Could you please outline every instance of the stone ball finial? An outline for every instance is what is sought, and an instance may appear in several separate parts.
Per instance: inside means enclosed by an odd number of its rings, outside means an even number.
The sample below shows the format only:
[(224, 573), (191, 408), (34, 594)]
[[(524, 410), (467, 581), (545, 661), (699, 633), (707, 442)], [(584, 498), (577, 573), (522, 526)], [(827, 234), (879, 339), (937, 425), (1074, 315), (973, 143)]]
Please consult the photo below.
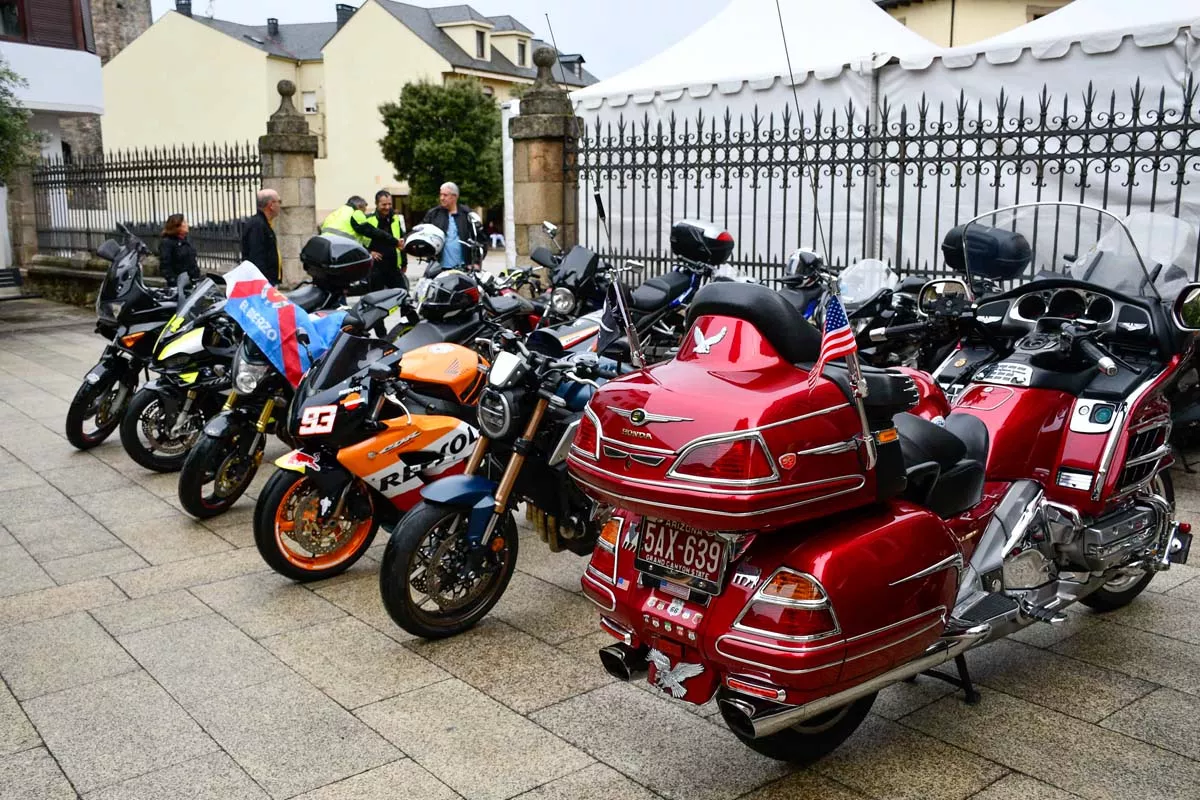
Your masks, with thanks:
[(293, 81), (285, 79), (278, 81), (277, 90), (280, 95), (285, 98), (291, 98), (296, 92), (296, 87)]
[(547, 46), (543, 46), (536, 49), (533, 55), (534, 64), (539, 67), (544, 67), (548, 68), (553, 67), (557, 59), (556, 51), (552, 48)]

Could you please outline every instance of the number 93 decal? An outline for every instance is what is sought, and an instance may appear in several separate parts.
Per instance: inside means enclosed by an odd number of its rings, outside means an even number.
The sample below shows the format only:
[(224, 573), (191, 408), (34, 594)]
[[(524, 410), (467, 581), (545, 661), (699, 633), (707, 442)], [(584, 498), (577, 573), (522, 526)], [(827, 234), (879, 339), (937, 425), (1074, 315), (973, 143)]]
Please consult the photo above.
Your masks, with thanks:
[(306, 408), (303, 413), (301, 423), (297, 433), (302, 436), (325, 434), (332, 431), (336, 414), (338, 409), (337, 405), (327, 405)]

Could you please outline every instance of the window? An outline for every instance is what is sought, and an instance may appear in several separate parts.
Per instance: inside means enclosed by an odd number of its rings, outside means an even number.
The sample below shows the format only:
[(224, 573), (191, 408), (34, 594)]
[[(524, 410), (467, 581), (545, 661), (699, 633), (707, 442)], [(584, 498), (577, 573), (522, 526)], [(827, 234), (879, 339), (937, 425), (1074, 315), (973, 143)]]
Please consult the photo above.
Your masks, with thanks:
[[(33, 45), (95, 51), (90, 15), (90, 0), (0, 0), (0, 38), (26, 42)], [(88, 17), (85, 23), (85, 13)]]
[(24, 34), (20, 5), (18, 0), (0, 0), (0, 36), (8, 38), (24, 39)]
[(494, 96), (494, 88), (490, 86), (484, 86), (482, 89), (483, 94), (487, 96)]
[(315, 91), (306, 91), (302, 93), (302, 99), (303, 109), (305, 114), (318, 114), (317, 95)]
[(485, 55), (486, 35), (484, 31), (476, 31), (476, 57), (480, 59), (485, 59)]
[(517, 47), (518, 59), (518, 66), (523, 67), (527, 66), (527, 45), (523, 42), (519, 42)]

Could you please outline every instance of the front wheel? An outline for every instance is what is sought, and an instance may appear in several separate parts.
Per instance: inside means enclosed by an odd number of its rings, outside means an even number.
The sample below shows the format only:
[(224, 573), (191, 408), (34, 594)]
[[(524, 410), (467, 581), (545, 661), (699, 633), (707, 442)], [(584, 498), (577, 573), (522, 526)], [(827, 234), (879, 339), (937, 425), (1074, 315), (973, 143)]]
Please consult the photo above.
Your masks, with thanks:
[(724, 704), (720, 704), (722, 716), (728, 726), (738, 739), (755, 751), (770, 758), (802, 766), (813, 764), (833, 751), (854, 733), (866, 717), (878, 694), (873, 693), (858, 700), (771, 735), (758, 738), (747, 737), (736, 719), (731, 719), (730, 712)]
[(205, 421), (204, 416), (199, 407), (193, 407), (181, 430), (176, 430), (177, 416), (166, 411), (159, 393), (144, 388), (135, 393), (120, 424), (120, 432), (122, 445), (133, 461), (147, 469), (158, 472), (175, 472), (180, 470), (189, 450), (200, 432)]
[(257, 472), (266, 441), (259, 441), (252, 452), (244, 452), (245, 439), (254, 439), (258, 433), (253, 427), (243, 426), (227, 439), (216, 438), (203, 434), (184, 460), (179, 476), (178, 493), (181, 505), (189, 514), (201, 519), (212, 518), (230, 509), (247, 489)]
[(462, 632), (477, 624), (496, 604), (505, 591), (515, 569), (518, 546), (517, 528), (511, 512), (507, 512), (489, 547), (472, 547), (466, 539), (469, 510), (421, 501), (409, 511), (394, 529), (386, 548), (380, 574), (380, 589), (383, 603), (393, 621), (407, 632), (426, 639), (446, 638)]
[(350, 568), (367, 550), (376, 534), (378, 523), (369, 489), (359, 480), (351, 486), (340, 516), (322, 521), (319, 517), (321, 496), (319, 490), (304, 474), (282, 469), (275, 472), (264, 486), (254, 513), (254, 533), (256, 546), (264, 560), (275, 571), (293, 580), (307, 582), (333, 577)]
[(86, 450), (98, 446), (120, 426), (133, 389), (115, 373), (109, 371), (95, 383), (84, 382), (79, 388), (69, 407), (66, 418), (65, 431), (68, 441), (79, 450)]

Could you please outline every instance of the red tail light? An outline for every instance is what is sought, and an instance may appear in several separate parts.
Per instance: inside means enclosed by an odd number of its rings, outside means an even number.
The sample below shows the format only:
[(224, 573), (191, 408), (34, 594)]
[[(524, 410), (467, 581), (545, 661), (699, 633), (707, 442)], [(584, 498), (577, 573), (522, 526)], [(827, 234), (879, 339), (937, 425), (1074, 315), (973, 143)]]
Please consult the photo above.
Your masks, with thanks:
[(572, 447), (593, 460), (599, 460), (599, 439), (598, 426), (594, 417), (588, 408), (584, 411)]
[(787, 568), (780, 568), (757, 591), (735, 624), (736, 628), (770, 636), (805, 639), (820, 638), (837, 632), (839, 628), (824, 588), (812, 577)]
[(765, 446), (757, 435), (740, 439), (721, 441), (689, 447), (671, 469), (669, 475), (680, 478), (710, 482), (755, 483), (771, 481), (778, 477)]
[(589, 566), (589, 571), (611, 584), (616, 585), (616, 574), (617, 558), (616, 553), (625, 521), (622, 517), (613, 517), (606, 522), (598, 539)]

